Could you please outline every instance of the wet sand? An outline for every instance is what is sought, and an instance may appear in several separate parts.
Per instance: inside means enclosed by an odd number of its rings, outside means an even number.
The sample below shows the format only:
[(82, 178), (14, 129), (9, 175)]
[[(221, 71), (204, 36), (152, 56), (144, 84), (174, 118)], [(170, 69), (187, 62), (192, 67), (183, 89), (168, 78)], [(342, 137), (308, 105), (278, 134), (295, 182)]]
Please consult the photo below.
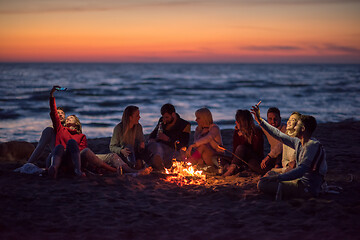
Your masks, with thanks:
[[(0, 165), (0, 239), (183, 239), (335, 239), (359, 239), (360, 229), (360, 170), (360, 122), (348, 122), (319, 124), (314, 136), (320, 140), (326, 149), (329, 169), (326, 179), (329, 185), (334, 185), (344, 188), (340, 194), (324, 194), (318, 198), (275, 201), (273, 197), (259, 193), (255, 187), (260, 176), (246, 171), (234, 176), (225, 178), (209, 175), (205, 184), (179, 187), (175, 184), (163, 181), (163, 175), (153, 174), (135, 177), (110, 175), (100, 176), (90, 176), (86, 178), (61, 178), (53, 180), (46, 177), (22, 174), (13, 172), (21, 163), (2, 161)], [(89, 139), (89, 147), (97, 153), (107, 153), (110, 138)], [(222, 130), (225, 147), (231, 149), (232, 130)]]

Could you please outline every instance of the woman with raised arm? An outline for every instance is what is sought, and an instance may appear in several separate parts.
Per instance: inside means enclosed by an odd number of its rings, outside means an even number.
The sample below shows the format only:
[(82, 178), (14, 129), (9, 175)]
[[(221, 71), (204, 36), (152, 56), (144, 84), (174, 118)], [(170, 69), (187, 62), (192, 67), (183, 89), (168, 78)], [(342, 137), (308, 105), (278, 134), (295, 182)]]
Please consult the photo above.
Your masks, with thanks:
[[(67, 117), (65, 122), (65, 126), (62, 125), (60, 119), (56, 106), (55, 98), (53, 94), (59, 87), (55, 86), (51, 89), (50, 96), (50, 115), (53, 125), (56, 137), (55, 138), (55, 147), (51, 153), (51, 157), (47, 163), (48, 173), (50, 177), (56, 178), (60, 169), (62, 172), (67, 173), (74, 174), (78, 176), (83, 176), (84, 174), (81, 169), (81, 165), (80, 152), (81, 151), (87, 148), (87, 141), (86, 137), (82, 132), (82, 127), (80, 122), (76, 115), (71, 115)], [(106, 164), (102, 162), (94, 162), (97, 166), (116, 172), (116, 168), (113, 168)]]

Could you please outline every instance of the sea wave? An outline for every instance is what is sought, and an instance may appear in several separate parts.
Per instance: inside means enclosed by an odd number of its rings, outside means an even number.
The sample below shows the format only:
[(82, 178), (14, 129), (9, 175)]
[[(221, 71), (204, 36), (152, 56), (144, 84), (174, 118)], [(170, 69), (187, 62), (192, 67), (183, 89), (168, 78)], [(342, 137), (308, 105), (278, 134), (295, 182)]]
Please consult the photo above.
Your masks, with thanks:
[(111, 135), (113, 127), (120, 121), (122, 113), (127, 105), (138, 105), (141, 113), (140, 121), (147, 134), (153, 129), (160, 115), (160, 109), (163, 104), (169, 102), (175, 105), (181, 116), (192, 123), (192, 130), (196, 125), (194, 113), (198, 108), (207, 107), (212, 111), (214, 120), (222, 128), (233, 128), (236, 109), (248, 109), (262, 99), (262, 114), (266, 117), (266, 108), (274, 106), (280, 108), (284, 121), (293, 110), (308, 114), (313, 114), (319, 122), (341, 121), (347, 119), (360, 120), (360, 65), (258, 64), (115, 64), (27, 63), (11, 64), (2, 63), (0, 67), (0, 124), (8, 127), (0, 129), (0, 141), (19, 139), (31, 141), (37, 141), (43, 128), (49, 124), (49, 91), (53, 85), (67, 86), (68, 91), (55, 93), (57, 105), (65, 108), (66, 113), (78, 115), (89, 137)]

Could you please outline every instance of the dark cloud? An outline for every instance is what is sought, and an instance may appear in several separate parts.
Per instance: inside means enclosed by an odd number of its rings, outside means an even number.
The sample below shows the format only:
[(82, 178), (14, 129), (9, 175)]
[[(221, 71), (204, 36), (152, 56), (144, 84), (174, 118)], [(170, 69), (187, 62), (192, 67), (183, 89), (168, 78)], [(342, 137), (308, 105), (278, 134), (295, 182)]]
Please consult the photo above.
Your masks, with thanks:
[(120, 1), (116, 0), (106, 0), (98, 1), (90, 0), (81, 2), (77, 1), (64, 0), (60, 2), (52, 1), (45, 2), (41, 0), (34, 0), (30, 1), (24, 0), (14, 0), (10, 3), (4, 4), (0, 1), (0, 14), (39, 13), (66, 12), (79, 12), (96, 11), (100, 12), (105, 11), (124, 10), (128, 10), (141, 8), (156, 7), (172, 7), (192, 5), (199, 3), (195, 0), (174, 0), (170, 1), (152, 0), (140, 0), (134, 1), (124, 0)]
[(327, 52), (336, 52), (350, 54), (360, 54), (360, 49), (355, 47), (350, 46), (346, 46), (338, 45), (330, 43), (324, 43), (326, 44), (316, 45), (312, 45), (310, 48), (314, 49), (322, 53)]
[(337, 4), (360, 3), (360, 0), (275, 0), (271, 1), (267, 0), (202, 0), (129, 0), (107, 0), (97, 1), (93, 0), (83, 1), (72, 1), (68, 0), (58, 1), (52, 1), (34, 0), (30, 1), (26, 0), (16, 0), (8, 1), (0, 0), (0, 14), (34, 13), (61, 12), (74, 12), (97, 11), (127, 10), (132, 9), (152, 7), (168, 7), (191, 6), (213, 6), (222, 5), (235, 6), (239, 5), (250, 6), (255, 5), (259, 6), (264, 5), (301, 5), (324, 4)]
[(330, 43), (325, 43), (323, 44), (314, 44), (302, 47), (289, 45), (284, 45), (254, 46), (250, 46), (240, 47), (240, 49), (242, 49), (254, 51), (265, 51), (269, 52), (274, 51), (294, 51), (310, 49), (315, 50), (322, 54), (331, 52), (334, 53), (355, 54), (360, 54), (360, 49), (356, 47), (350, 46), (339, 45)]
[(296, 46), (278, 45), (271, 45), (269, 46), (251, 46), (241, 47), (241, 49), (244, 49), (254, 51), (295, 51), (304, 49)]

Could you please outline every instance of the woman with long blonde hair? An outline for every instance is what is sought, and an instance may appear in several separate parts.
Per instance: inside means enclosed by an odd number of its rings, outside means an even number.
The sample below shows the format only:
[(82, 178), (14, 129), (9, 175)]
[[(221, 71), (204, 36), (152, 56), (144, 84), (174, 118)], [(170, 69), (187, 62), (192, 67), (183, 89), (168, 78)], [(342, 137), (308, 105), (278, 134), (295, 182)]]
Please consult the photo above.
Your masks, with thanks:
[[(187, 151), (187, 155), (191, 157), (192, 162), (196, 164), (205, 164), (209, 166), (213, 166), (215, 165), (212, 158), (218, 153), (224, 152), (217, 146), (222, 145), (222, 139), (220, 129), (213, 121), (212, 114), (208, 108), (200, 108), (195, 112), (196, 120), (198, 125), (195, 131), (194, 138), (194, 144), (190, 145)], [(193, 154), (192, 151), (195, 148), (196, 150)]]
[(106, 166), (111, 166), (105, 170), (113, 172), (118, 171), (119, 174), (126, 173), (136, 173), (142, 175), (148, 174), (152, 171), (151, 167), (143, 169), (143, 161), (144, 139), (142, 127), (139, 123), (140, 116), (139, 107), (130, 105), (126, 107), (123, 113), (121, 121), (114, 129), (110, 144), (110, 149), (113, 153), (105, 154), (94, 154), (89, 148), (81, 152), (81, 159), (86, 160), (92, 164), (97, 163), (96, 165), (102, 164)]
[(145, 140), (141, 124), (139, 123), (140, 117), (140, 112), (137, 106), (130, 105), (126, 107), (123, 113), (121, 122), (115, 126), (112, 137), (110, 143), (110, 151), (117, 154), (132, 168), (139, 169), (143, 167), (143, 158), (142, 154), (144, 150), (145, 146)]

